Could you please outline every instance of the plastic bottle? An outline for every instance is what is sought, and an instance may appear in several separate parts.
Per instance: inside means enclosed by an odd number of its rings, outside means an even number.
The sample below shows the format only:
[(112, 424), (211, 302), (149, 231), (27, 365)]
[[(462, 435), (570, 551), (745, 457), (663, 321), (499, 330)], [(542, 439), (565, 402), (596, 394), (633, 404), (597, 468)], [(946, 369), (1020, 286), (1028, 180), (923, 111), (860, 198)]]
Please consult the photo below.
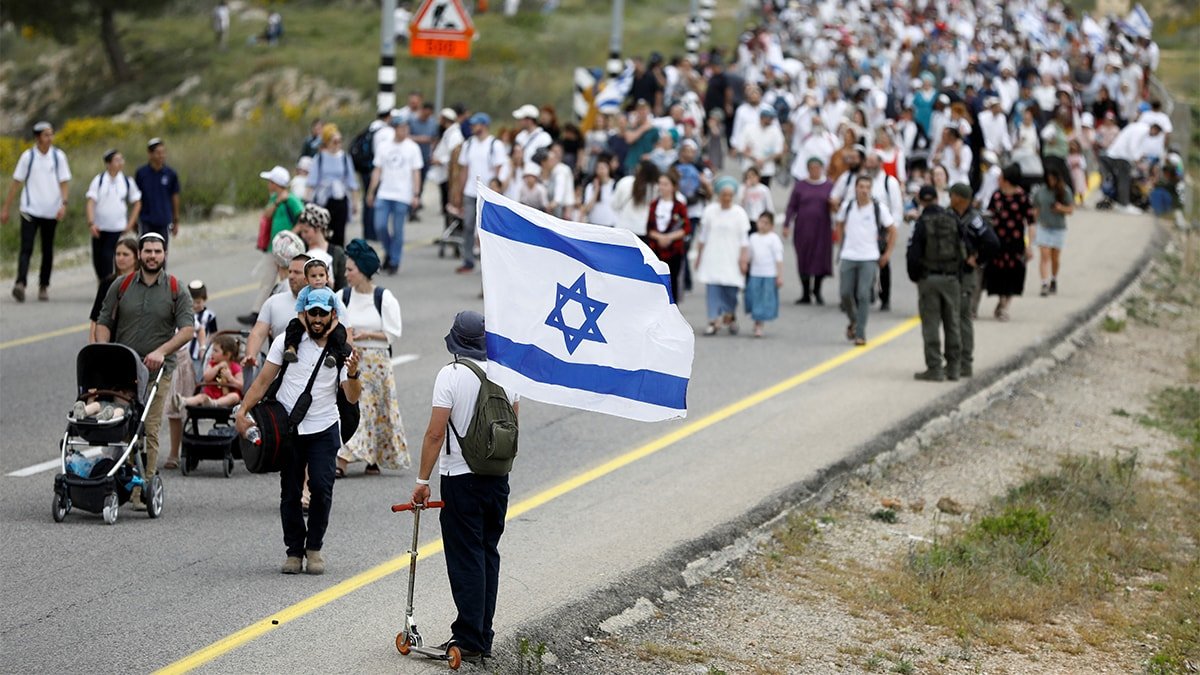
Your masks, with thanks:
[[(255, 445), (261, 445), (262, 441), (261, 437), (261, 433), (257, 426), (255, 421), (251, 415), (247, 412), (246, 419), (253, 425), (244, 433), (244, 438)], [(240, 404), (233, 408), (233, 410), (235, 417), (240, 408)]]

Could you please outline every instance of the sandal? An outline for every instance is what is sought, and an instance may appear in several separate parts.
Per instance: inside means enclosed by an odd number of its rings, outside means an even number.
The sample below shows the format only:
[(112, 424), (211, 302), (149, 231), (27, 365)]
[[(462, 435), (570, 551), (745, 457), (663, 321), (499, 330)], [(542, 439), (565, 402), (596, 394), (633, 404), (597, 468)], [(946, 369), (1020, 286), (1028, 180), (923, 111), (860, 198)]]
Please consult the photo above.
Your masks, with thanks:
[(738, 335), (739, 327), (736, 320), (728, 323), (728, 329), (731, 335)]
[(346, 471), (341, 467), (337, 467), (335, 470), (335, 479), (344, 478), (346, 477)]
[(855, 340), (856, 330), (856, 326), (853, 322), (847, 325), (846, 334), (847, 339), (852, 341)]
[(179, 465), (177, 460), (173, 459), (169, 459), (164, 463), (163, 468), (165, 470), (174, 470), (178, 469)]
[(376, 464), (367, 464), (364, 474), (367, 475), (380, 475), (381, 473), (379, 466)]

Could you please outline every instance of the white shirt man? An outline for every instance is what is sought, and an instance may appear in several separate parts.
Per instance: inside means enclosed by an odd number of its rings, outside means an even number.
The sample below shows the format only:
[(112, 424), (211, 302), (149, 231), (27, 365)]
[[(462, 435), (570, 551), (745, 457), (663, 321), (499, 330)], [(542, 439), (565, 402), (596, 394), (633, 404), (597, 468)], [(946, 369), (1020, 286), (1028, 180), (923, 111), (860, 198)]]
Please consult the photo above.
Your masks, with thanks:
[(44, 150), (35, 145), (22, 153), (17, 162), (11, 178), (22, 185), (19, 202), (19, 212), (34, 218), (57, 220), (59, 210), (63, 205), (63, 184), (69, 182), (72, 178), (66, 154), (60, 149), (52, 145)]
[[(885, 228), (895, 228), (895, 221), (886, 203), (869, 198), (864, 205), (856, 194), (853, 198), (848, 199), (839, 210), (837, 218), (844, 228), (840, 259), (854, 262), (875, 261), (880, 260), (879, 241), (879, 231), (880, 225)], [(874, 204), (878, 204), (880, 222), (876, 224)]]
[[(1151, 126), (1140, 122), (1134, 122), (1126, 126), (1117, 136), (1104, 154), (1109, 158), (1134, 163), (1150, 155), (1148, 153), (1156, 150), (1158, 146), (1151, 138)], [(1161, 132), (1158, 137), (1162, 137)]]
[(475, 198), (479, 195), (476, 186), (477, 181), (482, 182), (486, 187), (489, 181), (497, 177), (506, 163), (506, 153), (503, 143), (488, 133), (484, 126), (481, 133), (477, 133), (465, 141), (459, 156), (459, 165), (466, 168), (466, 182), (463, 189), (464, 197)]
[(372, 177), (372, 184), (378, 188), (374, 196), (375, 201), (384, 200), (413, 205), (419, 192), (421, 170), (424, 164), (420, 148), (407, 134), (407, 124), (402, 123), (394, 129), (394, 139), (383, 147), (375, 154), (374, 161), (375, 173)]
[(521, 127), (514, 139), (514, 143), (523, 147), (525, 160), (530, 160), (538, 150), (549, 147), (553, 140), (547, 131), (538, 125), (539, 109), (531, 104), (526, 104), (514, 111), (513, 116)]
[(824, 167), (828, 167), (830, 161), (838, 146), (836, 137), (820, 124), (820, 120), (816, 120), (811, 133), (794, 149), (795, 157), (791, 169), (792, 176), (799, 180), (804, 180), (807, 176), (807, 163), (809, 158), (816, 157), (822, 161)]
[(985, 148), (1001, 156), (1012, 149), (1012, 143), (1008, 128), (1008, 122), (1006, 116), (1001, 111), (999, 99), (994, 98), (991, 106), (980, 113), (978, 121), (983, 138)]
[[(136, 184), (122, 172), (123, 162), (118, 152), (111, 156), (106, 156), (107, 170), (93, 178), (86, 193), (86, 197), (89, 203), (89, 212), (92, 216), (91, 223), (96, 232), (109, 233), (121, 233), (133, 229), (137, 219), (137, 211), (140, 206), (141, 193)], [(134, 206), (134, 212), (130, 214), (130, 205)]]
[(760, 112), (759, 119), (743, 131), (739, 150), (743, 154), (742, 167), (743, 171), (753, 168), (758, 168), (761, 177), (769, 183), (769, 179), (775, 175), (777, 161), (782, 158), (785, 148), (785, 140), (781, 129), (776, 120), (775, 110), (764, 107)]

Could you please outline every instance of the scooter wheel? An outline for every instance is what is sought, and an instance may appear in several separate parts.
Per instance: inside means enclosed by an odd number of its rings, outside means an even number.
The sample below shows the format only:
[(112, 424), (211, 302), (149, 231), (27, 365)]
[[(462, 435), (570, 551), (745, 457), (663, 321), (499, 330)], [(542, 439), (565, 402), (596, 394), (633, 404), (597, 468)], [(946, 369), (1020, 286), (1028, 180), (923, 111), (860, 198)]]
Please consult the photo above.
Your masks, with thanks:
[(447, 648), (446, 655), (447, 664), (451, 670), (458, 670), (462, 662), (462, 654), (460, 649), (457, 645), (452, 645)]
[(410, 652), (411, 643), (408, 634), (405, 632), (401, 632), (396, 635), (395, 644), (398, 651), (401, 655), (408, 655)]

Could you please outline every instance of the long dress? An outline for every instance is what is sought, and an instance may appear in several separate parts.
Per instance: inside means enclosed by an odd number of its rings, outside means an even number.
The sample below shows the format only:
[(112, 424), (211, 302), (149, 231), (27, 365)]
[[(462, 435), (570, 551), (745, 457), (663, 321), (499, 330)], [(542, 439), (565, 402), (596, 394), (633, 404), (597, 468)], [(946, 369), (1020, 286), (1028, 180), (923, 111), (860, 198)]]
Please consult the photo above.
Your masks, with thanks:
[(786, 209), (785, 227), (794, 227), (794, 245), (796, 253), (798, 271), (801, 276), (822, 277), (832, 275), (832, 223), (828, 203), (834, 185), (829, 180), (819, 183), (813, 183), (806, 180), (797, 180), (795, 184)]
[(1020, 188), (1010, 195), (998, 190), (989, 201), (988, 212), (1000, 245), (997, 255), (984, 267), (984, 285), (989, 295), (1004, 296), (1020, 296), (1024, 287), (1026, 274), (1025, 244), (1026, 228), (1035, 222), (1036, 212), (1026, 193)]

